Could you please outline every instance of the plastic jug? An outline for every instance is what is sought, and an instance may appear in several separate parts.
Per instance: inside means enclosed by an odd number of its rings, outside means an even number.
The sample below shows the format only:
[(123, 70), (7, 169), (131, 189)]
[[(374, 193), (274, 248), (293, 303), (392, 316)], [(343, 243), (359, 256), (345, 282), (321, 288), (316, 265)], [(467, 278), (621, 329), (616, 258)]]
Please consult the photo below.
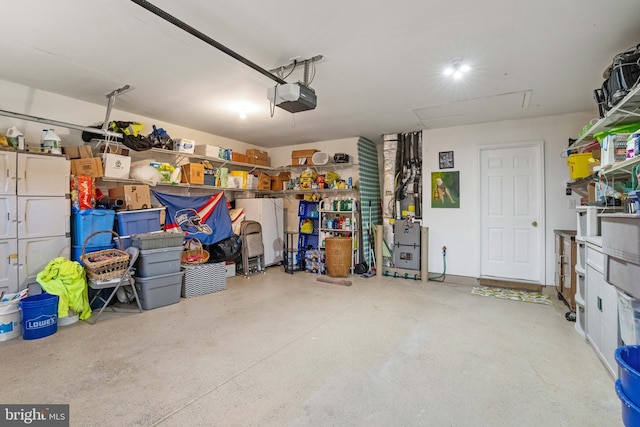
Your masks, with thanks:
[(44, 133), (42, 139), (43, 137), (42, 145), (43, 151), (47, 152), (51, 152), (53, 154), (61, 154), (61, 140), (59, 136), (55, 133), (53, 129), (50, 129)]
[(24, 135), (14, 126), (7, 129), (6, 135), (9, 143), (13, 147), (22, 150), (24, 149)]

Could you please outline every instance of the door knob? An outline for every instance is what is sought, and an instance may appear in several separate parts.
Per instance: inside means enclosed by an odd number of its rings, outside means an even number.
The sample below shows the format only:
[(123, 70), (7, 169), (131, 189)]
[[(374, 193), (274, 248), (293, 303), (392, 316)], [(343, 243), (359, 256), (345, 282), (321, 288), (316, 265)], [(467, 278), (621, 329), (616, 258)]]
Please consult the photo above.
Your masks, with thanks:
[(537, 227), (538, 224), (537, 221), (533, 221), (532, 224), (533, 227)]

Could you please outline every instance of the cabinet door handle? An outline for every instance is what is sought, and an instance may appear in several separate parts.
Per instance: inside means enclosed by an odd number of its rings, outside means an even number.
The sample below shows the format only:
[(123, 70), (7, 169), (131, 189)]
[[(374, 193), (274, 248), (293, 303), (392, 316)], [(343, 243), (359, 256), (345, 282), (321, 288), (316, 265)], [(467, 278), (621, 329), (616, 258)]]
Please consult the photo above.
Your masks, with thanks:
[(598, 310), (602, 312), (602, 299), (599, 297), (597, 297), (597, 306)]

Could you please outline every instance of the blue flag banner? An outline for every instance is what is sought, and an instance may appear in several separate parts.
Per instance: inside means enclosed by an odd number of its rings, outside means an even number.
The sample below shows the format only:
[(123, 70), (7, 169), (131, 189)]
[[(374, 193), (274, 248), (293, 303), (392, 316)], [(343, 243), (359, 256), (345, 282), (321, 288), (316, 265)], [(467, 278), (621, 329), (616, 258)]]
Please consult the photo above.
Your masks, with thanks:
[(234, 235), (231, 221), (225, 197), (223, 192), (210, 196), (182, 196), (162, 193), (151, 191), (160, 203), (167, 207), (167, 213), (165, 230), (169, 232), (174, 231), (183, 231), (188, 238), (197, 238), (204, 244), (213, 244), (230, 237)]

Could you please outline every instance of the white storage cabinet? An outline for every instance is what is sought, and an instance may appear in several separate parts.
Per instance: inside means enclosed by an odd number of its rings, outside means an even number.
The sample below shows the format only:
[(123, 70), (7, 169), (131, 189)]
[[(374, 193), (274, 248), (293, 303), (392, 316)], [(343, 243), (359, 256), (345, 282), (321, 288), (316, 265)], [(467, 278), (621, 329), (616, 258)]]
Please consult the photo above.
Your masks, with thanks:
[(61, 256), (70, 257), (69, 227), (70, 209), (70, 200), (66, 198), (69, 186), (69, 178), (70, 162), (62, 157), (40, 154), (18, 153), (14, 151), (0, 151), (0, 166), (6, 171), (0, 178), (0, 221), (0, 267), (0, 292), (13, 293), (23, 289), (35, 281), (36, 274), (41, 271), (51, 259)]
[(617, 304), (618, 298), (616, 289), (604, 280), (604, 255), (601, 248), (601, 237), (587, 238), (586, 255), (586, 266), (585, 283), (586, 299), (585, 304), (586, 324), (586, 336), (605, 366), (613, 377), (617, 377), (617, 366), (614, 353), (619, 344), (618, 309)]

